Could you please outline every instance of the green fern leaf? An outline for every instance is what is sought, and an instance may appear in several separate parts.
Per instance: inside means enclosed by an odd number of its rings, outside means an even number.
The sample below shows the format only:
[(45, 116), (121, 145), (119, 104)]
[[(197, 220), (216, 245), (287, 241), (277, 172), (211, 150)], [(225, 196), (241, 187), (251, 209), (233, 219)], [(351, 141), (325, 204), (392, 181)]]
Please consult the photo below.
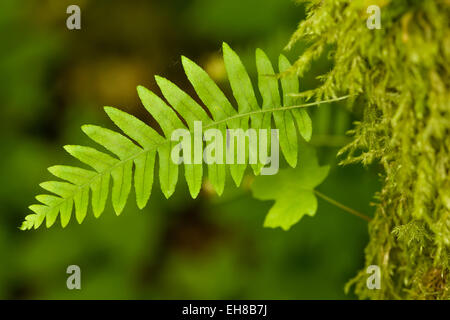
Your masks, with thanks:
[[(306, 110), (302, 109), (292, 109), (291, 111), (293, 116), (296, 121), (299, 131), (302, 136), (306, 141), (310, 141), (312, 134), (312, 123), (310, 118)], [(295, 94), (299, 92), (299, 84), (297, 76), (289, 74), (281, 79), (281, 83), (283, 90), (284, 95), (283, 100), (285, 106), (293, 105), (295, 102), (295, 98), (290, 95)], [(280, 55), (279, 60), (279, 71), (284, 72), (291, 68), (291, 65), (287, 58), (283, 55)]]
[[(45, 220), (47, 227), (53, 226), (59, 214), (63, 228), (69, 223), (73, 211), (78, 222), (82, 223), (87, 213), (90, 201), (94, 216), (99, 217), (104, 210), (109, 193), (110, 181), (112, 176), (111, 200), (117, 216), (123, 211), (133, 184), (138, 208), (145, 208), (152, 191), (156, 156), (158, 156), (160, 188), (168, 199), (175, 190), (178, 180), (178, 165), (171, 160), (171, 151), (178, 144), (170, 139), (176, 129), (187, 129), (193, 135), (196, 121), (201, 121), (203, 128), (217, 128), (226, 138), (226, 129), (270, 129), (273, 115), (275, 126), (279, 131), (280, 148), (289, 165), (295, 167), (297, 163), (297, 130), (307, 141), (311, 135), (311, 121), (306, 111), (295, 105), (291, 94), (298, 91), (298, 81), (297, 77), (283, 78), (281, 82), (283, 95), (280, 99), (279, 83), (271, 63), (262, 50), (256, 52), (259, 91), (263, 99), (262, 108), (258, 103), (255, 92), (247, 72), (239, 57), (228, 45), (224, 43), (223, 48), (225, 65), (232, 90), (237, 105), (236, 109), (204, 70), (186, 57), (182, 57), (183, 68), (198, 96), (212, 116), (210, 119), (204, 108), (177, 86), (168, 80), (157, 76), (156, 81), (168, 103), (141, 85), (136, 89), (145, 108), (162, 128), (163, 136), (136, 117), (112, 107), (105, 107), (106, 114), (124, 134), (93, 125), (84, 125), (82, 131), (110, 153), (102, 152), (87, 146), (64, 146), (67, 152), (93, 170), (61, 165), (50, 167), (48, 171), (61, 180), (42, 183), (41, 187), (53, 195), (40, 195), (35, 198), (41, 203), (29, 207), (33, 213), (26, 216), (20, 229), (25, 230), (39, 227)], [(246, 151), (245, 164), (226, 164), (225, 153), (221, 163), (208, 163), (208, 178), (219, 195), (223, 192), (226, 178), (226, 167), (228, 167), (235, 184), (239, 186), (247, 166), (249, 156)], [(203, 165), (185, 161), (184, 172), (191, 196), (195, 198), (199, 194), (203, 178)], [(280, 56), (279, 71), (284, 71), (291, 66), (286, 57)], [(248, 149), (248, 138), (234, 144), (235, 152), (239, 148)], [(251, 164), (253, 171), (257, 175), (264, 164)], [(227, 141), (216, 140), (215, 144), (227, 148)], [(183, 158), (190, 158), (192, 154), (183, 154)], [(203, 144), (199, 151), (203, 156)]]

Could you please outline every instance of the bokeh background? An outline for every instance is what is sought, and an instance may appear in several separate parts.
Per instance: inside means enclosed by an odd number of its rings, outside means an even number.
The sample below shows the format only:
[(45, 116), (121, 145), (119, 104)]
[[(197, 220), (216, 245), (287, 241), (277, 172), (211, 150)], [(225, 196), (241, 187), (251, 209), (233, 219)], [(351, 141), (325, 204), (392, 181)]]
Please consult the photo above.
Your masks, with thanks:
[[(139, 103), (136, 88), (139, 83), (160, 94), (153, 77), (156, 73), (168, 78), (190, 93), (194, 93), (182, 71), (180, 56), (185, 55), (199, 63), (231, 98), (220, 50), (222, 41), (229, 43), (241, 56), (251, 75), (255, 79), (254, 50), (259, 46), (275, 61), (304, 15), (304, 8), (288, 0), (185, 0), (149, 1), (1, 0), (0, 5), (0, 178), (0, 299), (352, 299), (353, 295), (344, 293), (344, 285), (363, 265), (363, 251), (367, 241), (367, 223), (321, 200), (316, 217), (306, 217), (289, 231), (262, 228), (264, 217), (272, 203), (253, 200), (248, 189), (250, 176), (238, 190), (230, 182), (223, 196), (218, 198), (205, 187), (197, 200), (190, 200), (185, 182), (180, 182), (172, 198), (166, 201), (156, 185), (149, 203), (143, 211), (138, 210), (132, 193), (122, 216), (116, 217), (110, 204), (99, 220), (90, 215), (81, 226), (73, 220), (64, 230), (59, 225), (23, 233), (18, 228), (35, 196), (40, 193), (39, 183), (52, 177), (45, 168), (55, 164), (77, 164), (61, 149), (64, 144), (92, 144), (81, 132), (80, 125), (90, 123), (115, 128), (103, 111), (105, 104), (118, 107), (150, 123), (154, 122)], [(344, 135), (358, 115), (349, 112), (344, 104), (333, 104), (311, 110), (314, 128), (312, 144), (317, 148), (321, 163), (332, 165), (330, 176), (318, 189), (325, 194), (369, 215), (374, 211), (370, 204), (379, 185), (377, 168), (337, 167), (336, 151), (350, 139)], [(328, 70), (329, 62), (323, 57), (301, 81), (301, 91), (317, 84), (316, 76)], [(81, 266), (82, 289), (70, 291), (66, 287), (66, 267), (72, 264)], [(67, 30), (66, 25), (66, 7), (74, 3), (81, 7), (81, 30)], [(285, 54), (293, 60), (303, 51), (301, 43)]]

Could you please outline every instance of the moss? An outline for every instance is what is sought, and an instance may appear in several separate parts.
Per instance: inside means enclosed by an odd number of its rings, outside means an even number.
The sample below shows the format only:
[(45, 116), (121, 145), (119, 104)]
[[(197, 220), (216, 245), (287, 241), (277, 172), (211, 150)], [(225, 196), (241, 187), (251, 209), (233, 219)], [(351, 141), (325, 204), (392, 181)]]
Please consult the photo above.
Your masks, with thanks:
[[(367, 275), (364, 268), (350, 283), (360, 298), (383, 299), (450, 299), (450, 271), (449, 267), (450, 227), (450, 76), (450, 0), (423, 1), (415, 0), (331, 0), (327, 1), (315, 0), (307, 2), (308, 18), (301, 22), (289, 45), (301, 40), (310, 42), (310, 46), (299, 58), (290, 71), (301, 75), (307, 71), (312, 61), (327, 52), (334, 62), (333, 68), (326, 74), (321, 76), (323, 83), (320, 87), (303, 95), (308, 98), (325, 99), (348, 93), (354, 95), (353, 108), (364, 106), (364, 115), (351, 132), (354, 138), (352, 142), (341, 150), (342, 164), (357, 162), (365, 164), (377, 161), (383, 166), (383, 187), (376, 196), (377, 201), (375, 217), (369, 225), (370, 241), (366, 249), (366, 266), (375, 264), (380, 266), (382, 278), (381, 290), (370, 290), (366, 288)], [(380, 6), (382, 28), (371, 30), (366, 27), (367, 7), (374, 4)]]

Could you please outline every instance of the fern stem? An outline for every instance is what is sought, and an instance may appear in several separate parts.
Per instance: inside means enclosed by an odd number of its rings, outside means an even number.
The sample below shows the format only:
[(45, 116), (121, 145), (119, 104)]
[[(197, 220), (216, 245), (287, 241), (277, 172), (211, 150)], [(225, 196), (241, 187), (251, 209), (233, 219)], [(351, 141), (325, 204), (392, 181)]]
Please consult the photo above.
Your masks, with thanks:
[(371, 218), (353, 209), (346, 206), (331, 198), (316, 190), (314, 190), (317, 196), (321, 197), (323, 199), (328, 202), (345, 211), (360, 218), (365, 220), (369, 222), (372, 220)]
[(316, 106), (322, 104), (340, 101), (348, 98), (352, 95), (346, 95), (337, 98), (320, 101), (297, 105), (280, 107), (267, 109), (262, 109), (245, 113), (238, 114), (227, 118), (222, 120), (215, 121), (208, 125), (206, 125), (202, 128), (214, 127), (213, 126), (223, 123), (225, 123), (232, 120), (250, 116), (256, 114), (268, 113), (272, 113), (278, 111), (284, 111), (292, 109), (305, 108), (305, 107)]

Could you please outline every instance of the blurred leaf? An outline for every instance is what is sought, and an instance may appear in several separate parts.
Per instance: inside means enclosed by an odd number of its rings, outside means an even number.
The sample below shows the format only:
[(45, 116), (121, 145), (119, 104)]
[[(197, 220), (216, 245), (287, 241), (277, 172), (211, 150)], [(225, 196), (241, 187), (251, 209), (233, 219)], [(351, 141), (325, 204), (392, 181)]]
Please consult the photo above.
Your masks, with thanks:
[(264, 226), (273, 228), (280, 227), (287, 231), (292, 225), (296, 223), (306, 214), (312, 216), (316, 213), (317, 207), (317, 200), (314, 194), (314, 188), (322, 182), (326, 177), (329, 170), (329, 166), (319, 166), (314, 150), (307, 146), (301, 153), (301, 161), (295, 169), (282, 169), (277, 175), (256, 177), (254, 182), (251, 188), (254, 196), (258, 199), (263, 200), (275, 200), (275, 204), (269, 211), (264, 222)]

